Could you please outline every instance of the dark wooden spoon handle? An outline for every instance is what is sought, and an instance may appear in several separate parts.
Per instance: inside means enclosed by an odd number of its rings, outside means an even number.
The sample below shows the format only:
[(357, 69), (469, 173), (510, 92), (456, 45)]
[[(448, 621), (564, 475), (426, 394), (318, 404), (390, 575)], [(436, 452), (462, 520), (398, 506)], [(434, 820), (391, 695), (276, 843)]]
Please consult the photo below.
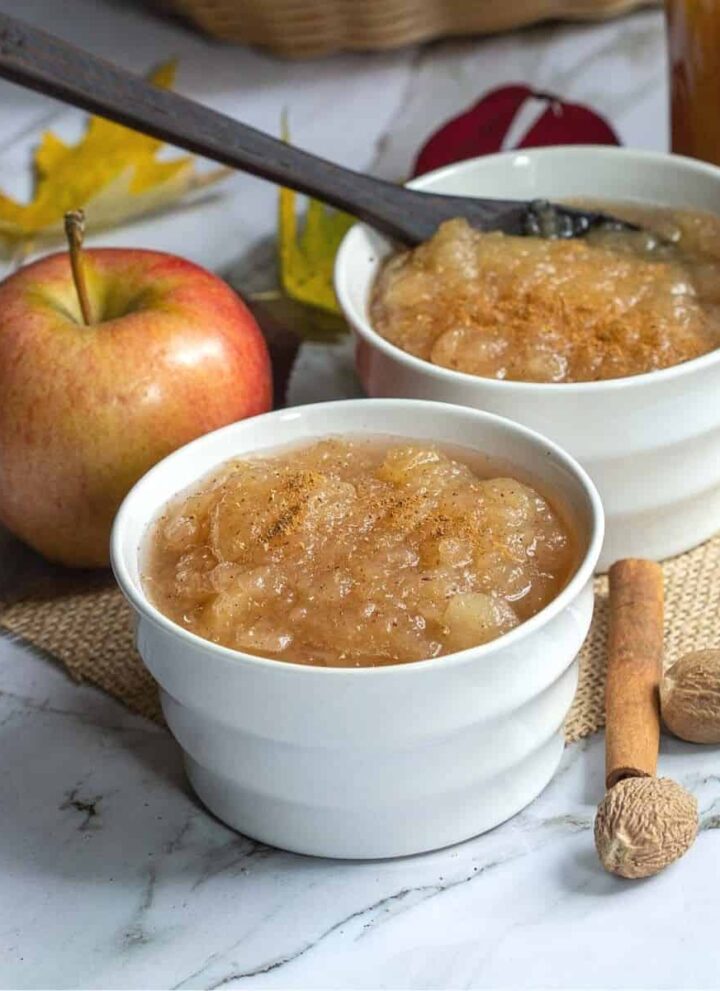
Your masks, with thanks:
[(355, 172), (308, 153), (173, 92), (154, 87), (145, 80), (8, 15), (0, 14), (0, 76), (203, 156), (302, 192), (347, 212), (397, 240), (412, 245), (432, 236), (442, 221), (462, 216), (479, 229), (555, 237), (580, 237), (597, 223), (623, 227), (634, 226), (599, 213), (561, 205), (424, 193)]
[[(0, 76), (22, 85), (153, 136), (171, 144), (307, 194), (362, 219), (389, 236), (411, 244), (431, 236), (439, 222), (452, 216), (467, 215), (467, 198), (423, 194), (339, 166), (294, 147), (180, 95), (149, 84), (146, 80), (12, 17), (0, 13)], [(472, 222), (479, 226), (519, 230), (527, 204), (511, 201), (476, 200)]]

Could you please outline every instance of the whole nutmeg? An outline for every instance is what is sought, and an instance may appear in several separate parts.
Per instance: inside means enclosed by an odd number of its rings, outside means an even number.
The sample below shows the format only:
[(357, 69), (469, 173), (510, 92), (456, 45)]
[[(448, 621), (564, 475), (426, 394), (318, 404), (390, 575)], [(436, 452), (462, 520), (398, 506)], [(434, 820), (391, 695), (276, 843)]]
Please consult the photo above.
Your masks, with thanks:
[(664, 723), (671, 732), (682, 739), (697, 743), (720, 743), (720, 650), (705, 649), (687, 654), (673, 664), (664, 674), (660, 688), (661, 710)]
[(683, 855), (694, 841), (698, 827), (698, 812), (696, 799), (677, 783), (668, 778), (636, 777), (621, 780), (607, 792), (597, 811), (594, 832), (596, 848), (602, 864), (609, 872), (627, 878), (640, 878), (652, 876)]

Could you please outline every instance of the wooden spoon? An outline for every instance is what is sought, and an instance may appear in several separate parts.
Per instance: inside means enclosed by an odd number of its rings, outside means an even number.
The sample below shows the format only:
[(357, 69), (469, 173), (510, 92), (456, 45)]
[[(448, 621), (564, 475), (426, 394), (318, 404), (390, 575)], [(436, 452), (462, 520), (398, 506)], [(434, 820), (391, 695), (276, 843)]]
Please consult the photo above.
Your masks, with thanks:
[(602, 213), (537, 201), (530, 202), (440, 195), (412, 190), (347, 169), (312, 155), (173, 92), (157, 88), (140, 77), (5, 14), (0, 14), (0, 76), (187, 150), (304, 193), (347, 212), (401, 243), (412, 245), (430, 238), (442, 221), (461, 216), (480, 229), (565, 238), (580, 236), (596, 225), (630, 229), (637, 227)]

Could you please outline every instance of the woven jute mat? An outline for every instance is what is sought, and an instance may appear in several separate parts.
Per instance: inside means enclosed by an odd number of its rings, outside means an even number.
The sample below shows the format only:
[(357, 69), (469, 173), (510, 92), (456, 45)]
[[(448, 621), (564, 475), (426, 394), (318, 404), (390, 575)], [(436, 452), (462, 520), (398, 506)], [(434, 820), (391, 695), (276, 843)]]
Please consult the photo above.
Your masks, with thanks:
[[(0, 606), (0, 626), (60, 662), (75, 680), (94, 684), (145, 717), (162, 723), (157, 687), (134, 648), (131, 611), (108, 575), (70, 576), (58, 572), (33, 576), (32, 589), (20, 600)], [(699, 548), (664, 563), (666, 606), (666, 665), (687, 651), (716, 645), (720, 596), (720, 535)], [(572, 742), (592, 734), (604, 725), (604, 690), (607, 623), (607, 579), (603, 577), (595, 581), (596, 606), (592, 627), (580, 654), (579, 687), (565, 726), (566, 740)]]

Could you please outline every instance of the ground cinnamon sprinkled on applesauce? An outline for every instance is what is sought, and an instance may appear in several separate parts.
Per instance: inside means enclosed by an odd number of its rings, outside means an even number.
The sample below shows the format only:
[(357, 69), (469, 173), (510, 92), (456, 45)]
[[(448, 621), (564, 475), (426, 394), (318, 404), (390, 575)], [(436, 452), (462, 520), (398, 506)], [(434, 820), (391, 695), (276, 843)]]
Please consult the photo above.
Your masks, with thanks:
[(595, 232), (584, 239), (556, 240), (478, 232), (461, 219), (446, 222), (427, 243), (393, 257), (384, 265), (373, 292), (371, 319), (376, 330), (399, 347), (434, 364), (484, 377), (543, 382), (591, 381), (632, 375), (678, 364), (720, 346), (720, 217), (688, 212), (622, 207), (610, 209), (661, 234)]
[(479, 456), (444, 453), (433, 445), (374, 439), (327, 439), (304, 447), (228, 464), (168, 508), (149, 533), (144, 585), (151, 600), (174, 621), (207, 639), (254, 654), (298, 663), (348, 667), (392, 664), (429, 658), (492, 640), (543, 608), (566, 583), (576, 564), (576, 543), (561, 514), (533, 488), (512, 477), (491, 477), (491, 467)]

